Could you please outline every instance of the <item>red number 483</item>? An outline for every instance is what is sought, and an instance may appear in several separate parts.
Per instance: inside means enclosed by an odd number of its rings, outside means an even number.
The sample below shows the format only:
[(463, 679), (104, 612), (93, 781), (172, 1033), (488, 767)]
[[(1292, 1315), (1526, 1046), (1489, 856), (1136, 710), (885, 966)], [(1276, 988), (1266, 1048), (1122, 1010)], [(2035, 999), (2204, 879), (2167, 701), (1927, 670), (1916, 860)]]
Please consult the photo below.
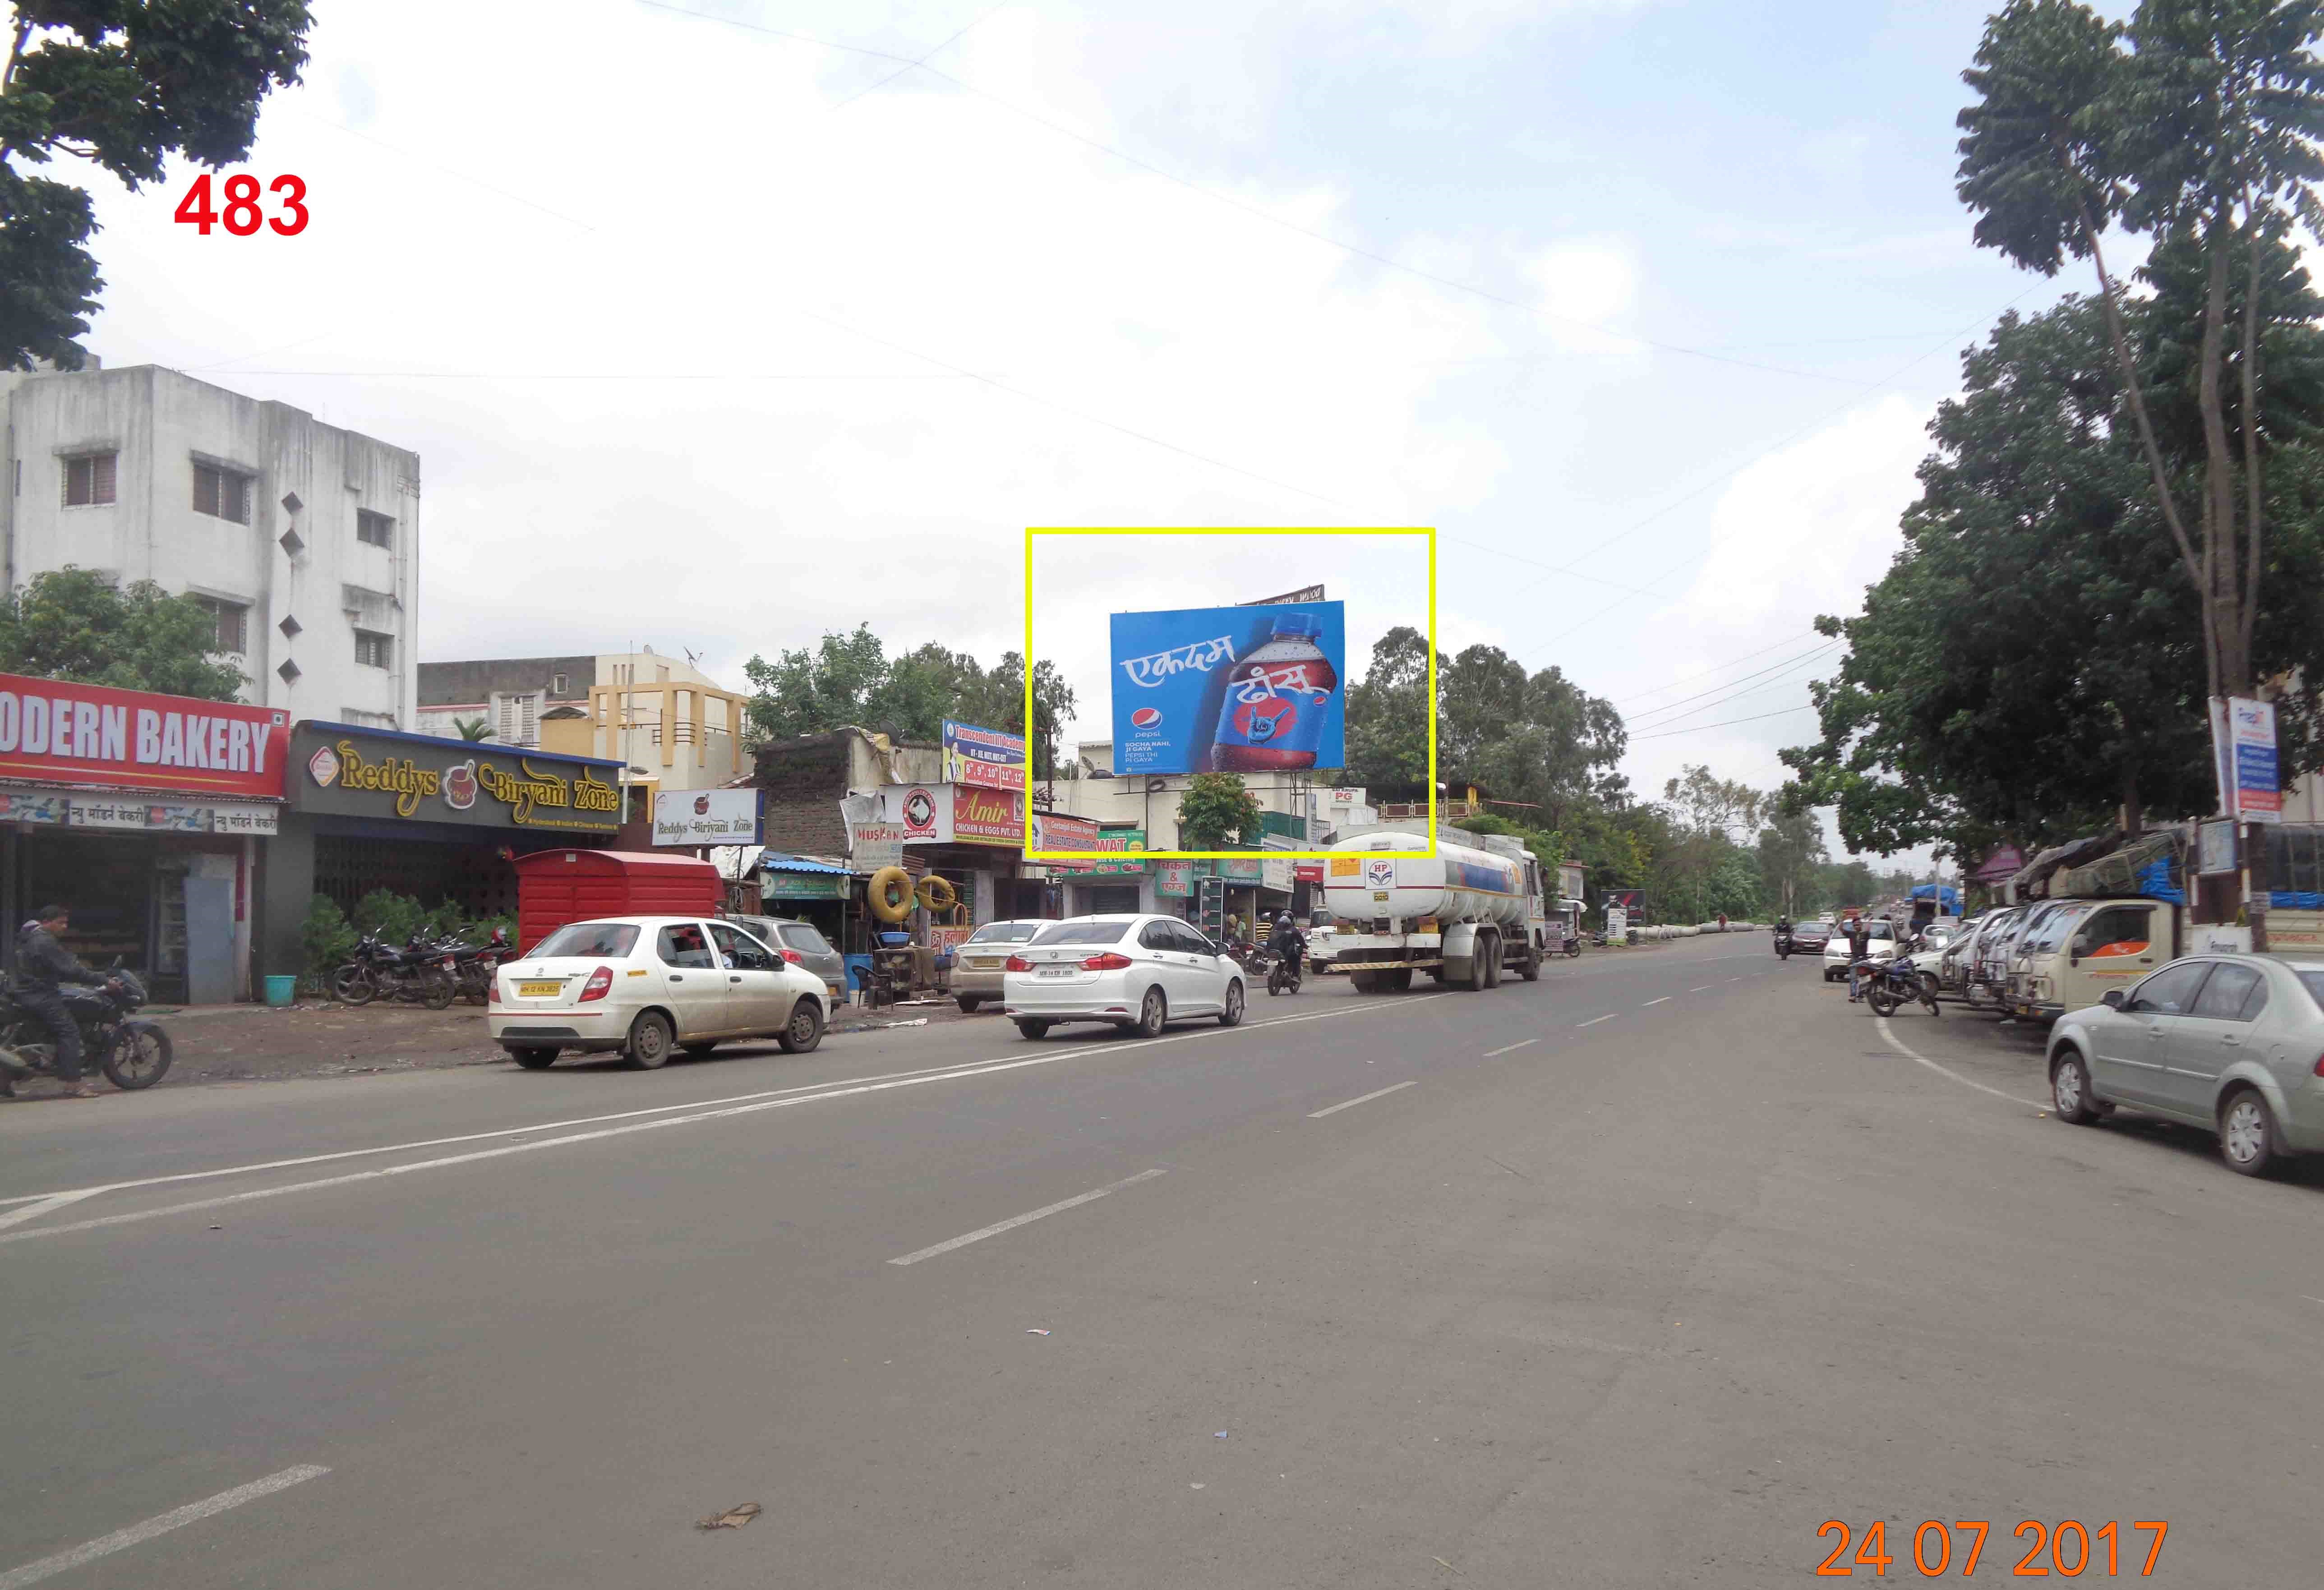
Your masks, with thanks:
[(223, 182), (226, 203), (222, 210), (213, 208), (212, 174), (206, 172), (198, 177), (173, 214), (175, 222), (195, 226), (201, 236), (208, 236), (213, 224), (222, 225), (229, 234), (244, 237), (257, 233), (263, 222), (282, 236), (294, 236), (305, 229), (309, 220), (304, 180), (293, 174), (280, 175), (267, 187), (279, 196), (282, 214), (263, 218), (259, 203), (260, 185), (257, 178), (243, 172), (229, 177)]

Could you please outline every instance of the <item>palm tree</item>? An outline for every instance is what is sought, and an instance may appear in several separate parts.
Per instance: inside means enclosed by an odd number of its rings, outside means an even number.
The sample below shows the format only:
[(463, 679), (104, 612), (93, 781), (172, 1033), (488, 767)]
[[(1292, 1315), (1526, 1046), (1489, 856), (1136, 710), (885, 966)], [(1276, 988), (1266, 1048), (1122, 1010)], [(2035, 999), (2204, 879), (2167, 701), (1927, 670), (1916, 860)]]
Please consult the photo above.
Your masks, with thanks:
[(491, 733), (490, 722), (483, 717), (464, 719), (456, 718), (453, 724), (461, 740), (472, 743), (481, 743), (489, 739)]

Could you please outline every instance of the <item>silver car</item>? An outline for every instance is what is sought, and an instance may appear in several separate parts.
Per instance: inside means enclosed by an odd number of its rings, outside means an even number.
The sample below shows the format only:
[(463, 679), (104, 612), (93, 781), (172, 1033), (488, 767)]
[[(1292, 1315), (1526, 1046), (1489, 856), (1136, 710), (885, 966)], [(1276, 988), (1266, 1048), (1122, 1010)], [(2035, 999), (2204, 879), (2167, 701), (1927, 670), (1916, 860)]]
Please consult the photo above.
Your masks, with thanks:
[(847, 975), (844, 956), (810, 922), (762, 917), (734, 917), (729, 919), (779, 952), (786, 962), (799, 966), (823, 980), (835, 1003), (843, 1003), (846, 996)]
[(2064, 1122), (2087, 1125), (2122, 1107), (2190, 1123), (2216, 1132), (2227, 1165), (2245, 1175), (2264, 1175), (2289, 1156), (2324, 1151), (2324, 962), (2237, 953), (2187, 957), (2156, 971), (2129, 988), (2107, 990), (2102, 1004), (2070, 1012), (2059, 1020), (2050, 1038), (2048, 1062), (2056, 1114)]
[(962, 1012), (973, 1013), (982, 1003), (1000, 1000), (1003, 994), (1004, 966), (1010, 954), (1048, 923), (1045, 919), (993, 921), (977, 927), (956, 950), (949, 985)]

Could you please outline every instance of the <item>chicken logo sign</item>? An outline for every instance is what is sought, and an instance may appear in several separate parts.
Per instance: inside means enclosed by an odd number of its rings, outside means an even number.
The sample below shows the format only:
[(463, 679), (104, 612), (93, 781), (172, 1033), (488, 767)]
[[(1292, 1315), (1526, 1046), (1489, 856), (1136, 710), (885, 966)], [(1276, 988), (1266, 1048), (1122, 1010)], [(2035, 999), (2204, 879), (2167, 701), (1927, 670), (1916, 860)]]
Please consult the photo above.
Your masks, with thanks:
[(936, 835), (937, 811), (935, 799), (927, 789), (915, 787), (908, 792), (901, 806), (907, 838), (927, 838)]

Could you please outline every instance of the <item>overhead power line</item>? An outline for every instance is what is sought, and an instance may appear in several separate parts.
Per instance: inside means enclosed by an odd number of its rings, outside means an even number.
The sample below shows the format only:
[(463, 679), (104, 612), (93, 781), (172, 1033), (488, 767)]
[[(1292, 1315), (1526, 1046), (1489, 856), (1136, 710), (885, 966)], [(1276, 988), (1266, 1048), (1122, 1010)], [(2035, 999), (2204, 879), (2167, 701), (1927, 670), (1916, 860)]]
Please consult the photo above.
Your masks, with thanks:
[(1806, 711), (1816, 710), (1812, 704), (1707, 725), (1694, 726), (1686, 729), (1671, 730), (1632, 737), (1631, 743), (1692, 734)]

